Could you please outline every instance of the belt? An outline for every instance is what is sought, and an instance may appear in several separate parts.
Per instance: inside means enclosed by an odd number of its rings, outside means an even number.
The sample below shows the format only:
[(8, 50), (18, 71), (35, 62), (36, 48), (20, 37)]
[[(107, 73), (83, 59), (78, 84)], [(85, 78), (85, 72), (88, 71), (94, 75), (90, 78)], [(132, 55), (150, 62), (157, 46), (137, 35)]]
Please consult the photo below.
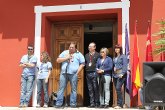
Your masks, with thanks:
[(96, 71), (94, 71), (86, 71), (86, 73), (92, 73)]
[(122, 69), (116, 69), (118, 70), (114, 71), (115, 74), (119, 74), (122, 73)]

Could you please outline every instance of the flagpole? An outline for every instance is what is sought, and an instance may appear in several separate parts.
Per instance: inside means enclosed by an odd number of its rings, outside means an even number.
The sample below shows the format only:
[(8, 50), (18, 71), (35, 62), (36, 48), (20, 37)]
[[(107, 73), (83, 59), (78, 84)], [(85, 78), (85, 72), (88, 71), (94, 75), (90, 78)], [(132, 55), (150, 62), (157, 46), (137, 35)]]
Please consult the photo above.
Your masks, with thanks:
[[(129, 35), (128, 31), (129, 29), (127, 27), (128, 24), (126, 22), (125, 27), (125, 54), (127, 58), (128, 61), (127, 68), (128, 69), (126, 74), (127, 74), (126, 80), (124, 84), (123, 97), (124, 95), (124, 103), (123, 108), (127, 108), (130, 107), (130, 95), (131, 97), (130, 93), (131, 87), (130, 88), (131, 82), (130, 77), (131, 79), (130, 73), (131, 69), (130, 71), (130, 51), (129, 44), (130, 46), (129, 39)], [(129, 107), (128, 105), (129, 103)]]
[[(138, 42), (137, 31), (137, 25), (138, 21), (136, 19), (136, 32), (137, 44), (138, 46)], [(135, 97), (136, 101), (135, 105), (136, 103), (136, 106), (138, 106), (138, 100), (137, 102), (138, 98), (138, 92)], [(139, 57), (139, 50), (137, 48), (138, 54)], [(139, 69), (140, 71), (140, 68)]]
[[(161, 61), (164, 61), (165, 59), (164, 54), (165, 56), (165, 52), (161, 52)], [(161, 34), (161, 38), (164, 38), (164, 35)], [(165, 46), (161, 45), (161, 49)], [(164, 25), (164, 24), (161, 25), (163, 29)], [(163, 19), (162, 17), (162, 21), (165, 21)]]
[(137, 20), (135, 21), (134, 34), (134, 47), (133, 60), (132, 75), (132, 96), (131, 105), (133, 106), (137, 106), (138, 102), (137, 100), (138, 98), (138, 90), (140, 86), (140, 69), (139, 65), (140, 67), (139, 62), (139, 53), (138, 44), (137, 29)]
[(146, 45), (146, 61), (153, 61), (152, 50), (151, 37), (151, 27), (150, 20), (148, 20), (148, 27), (147, 32)]

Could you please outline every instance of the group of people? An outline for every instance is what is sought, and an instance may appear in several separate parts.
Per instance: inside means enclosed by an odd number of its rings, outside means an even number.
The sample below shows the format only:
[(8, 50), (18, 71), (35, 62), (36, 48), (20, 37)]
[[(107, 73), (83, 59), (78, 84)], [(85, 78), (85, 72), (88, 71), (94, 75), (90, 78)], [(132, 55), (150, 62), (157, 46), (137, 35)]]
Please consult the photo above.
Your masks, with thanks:
[(85, 55), (85, 62), (86, 60), (85, 66), (87, 83), (89, 92), (90, 102), (90, 106), (88, 107), (94, 107), (107, 108), (109, 107), (110, 95), (110, 84), (111, 80), (113, 81), (116, 89), (117, 97), (117, 106), (113, 107), (117, 109), (124, 107), (123, 106), (123, 100), (121, 88), (124, 83), (126, 79), (127, 65), (127, 59), (125, 55), (123, 54), (122, 53), (122, 48), (120, 45), (116, 45), (114, 51), (115, 51), (115, 55), (112, 61), (112, 58), (107, 55), (109, 55), (109, 51), (108, 49), (104, 47), (100, 49), (100, 53), (96, 52), (96, 44), (93, 42), (91, 42), (88, 47), (89, 51), (90, 52)]
[[(64, 50), (58, 57), (56, 61), (61, 64), (61, 69), (59, 83), (59, 89), (57, 95), (56, 103), (55, 107), (58, 108), (63, 106), (64, 98), (64, 92), (66, 88), (67, 82), (69, 81), (71, 86), (70, 103), (70, 107), (77, 107), (77, 91), (78, 75), (85, 66), (87, 84), (89, 92), (90, 102), (90, 107), (95, 107), (108, 108), (110, 99), (110, 83), (112, 80), (116, 88), (117, 98), (117, 104), (114, 108), (118, 109), (123, 107), (123, 100), (121, 88), (124, 83), (126, 79), (127, 65), (127, 60), (126, 56), (122, 52), (122, 48), (120, 45), (116, 45), (114, 50), (115, 54), (114, 58), (109, 57), (109, 53), (108, 49), (104, 47), (100, 49), (100, 52), (96, 52), (96, 44), (93, 42), (90, 43), (88, 47), (89, 52), (84, 57), (82, 53), (78, 51), (77, 46), (75, 42), (71, 42), (68, 50)], [(33, 46), (28, 46), (28, 54), (23, 56), (20, 62), (20, 66), (24, 69), (21, 78), (21, 90), (20, 107), (24, 107), (28, 106), (29, 102), (32, 92), (34, 83), (35, 75), (35, 66), (39, 70), (37, 78), (37, 107), (40, 107), (41, 101), (41, 90), (43, 85), (44, 93), (44, 107), (48, 107), (48, 100), (49, 102), (48, 93), (48, 79), (51, 73), (52, 67), (49, 56), (47, 52), (41, 52), (41, 63), (37, 65), (37, 58), (33, 54)]]
[(26, 107), (30, 104), (29, 103), (33, 90), (35, 78), (35, 72), (38, 71), (37, 78), (37, 107), (40, 107), (41, 105), (41, 97), (42, 87), (44, 91), (44, 103), (43, 107), (48, 107), (49, 98), (48, 91), (48, 80), (52, 70), (52, 66), (49, 55), (46, 51), (43, 51), (41, 54), (41, 62), (37, 63), (37, 58), (34, 54), (34, 49), (33, 45), (28, 45), (28, 50), (27, 54), (22, 57), (20, 61), (20, 65), (18, 66), (22, 67), (23, 70), (21, 76), (21, 88), (20, 103), (19, 107)]
[(76, 107), (77, 105), (77, 85), (78, 75), (85, 65), (85, 67), (87, 84), (89, 92), (90, 102), (90, 106), (88, 107), (96, 107), (107, 108), (109, 107), (110, 95), (110, 83), (112, 79), (113, 81), (116, 89), (117, 97), (117, 104), (118, 105), (113, 108), (119, 109), (123, 107), (123, 100), (121, 88), (124, 83), (126, 79), (127, 65), (128, 64), (127, 57), (123, 54), (122, 53), (122, 48), (120, 45), (116, 45), (115, 48), (115, 55), (112, 61), (112, 58), (108, 56), (110, 51), (106, 48), (101, 48), (100, 53), (96, 52), (96, 44), (93, 42), (90, 43), (88, 47), (89, 52), (85, 55), (85, 58), (77, 49), (77, 45), (73, 42), (70, 43), (69, 49), (62, 52), (57, 59), (57, 63), (61, 63), (61, 69), (59, 86), (59, 90), (57, 94), (56, 106), (54, 107), (58, 108), (63, 106), (64, 95), (64, 91), (66, 88), (67, 82), (70, 81), (71, 88), (70, 101), (70, 107)]

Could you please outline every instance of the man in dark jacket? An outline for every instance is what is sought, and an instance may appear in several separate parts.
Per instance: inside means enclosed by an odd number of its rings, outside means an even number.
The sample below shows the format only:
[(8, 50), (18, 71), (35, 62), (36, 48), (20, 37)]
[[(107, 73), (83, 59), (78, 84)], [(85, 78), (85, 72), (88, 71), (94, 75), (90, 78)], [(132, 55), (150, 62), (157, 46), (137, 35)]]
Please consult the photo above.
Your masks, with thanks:
[(96, 44), (93, 42), (91, 42), (88, 47), (89, 53), (88, 52), (85, 56), (86, 65), (84, 66), (86, 66), (85, 71), (86, 69), (86, 75), (87, 83), (89, 92), (90, 102), (90, 106), (88, 107), (98, 107), (99, 105), (99, 94), (98, 83), (97, 79), (96, 66), (97, 60), (99, 57), (100, 56), (98, 52), (95, 51), (96, 47)]

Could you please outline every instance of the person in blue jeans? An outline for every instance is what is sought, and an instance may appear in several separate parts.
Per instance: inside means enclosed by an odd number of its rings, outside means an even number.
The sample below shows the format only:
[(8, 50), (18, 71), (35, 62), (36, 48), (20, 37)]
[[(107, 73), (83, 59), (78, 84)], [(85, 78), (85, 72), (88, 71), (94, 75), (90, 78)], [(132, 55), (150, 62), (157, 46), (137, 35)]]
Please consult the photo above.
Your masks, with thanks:
[(149, 106), (144, 106), (143, 99), (143, 91), (144, 87), (143, 89), (143, 84), (142, 82), (139, 89), (140, 99), (140, 100), (142, 104), (146, 110), (153, 110), (155, 108), (153, 106), (147, 105)]
[(117, 95), (117, 106), (113, 107), (116, 109), (119, 109), (123, 107), (123, 97), (121, 89), (123, 84), (124, 84), (124, 83), (126, 79), (127, 66), (128, 62), (126, 57), (122, 52), (122, 48), (119, 44), (115, 46), (115, 55), (113, 59), (114, 67), (113, 76), (113, 80), (115, 87)]
[(19, 107), (27, 107), (29, 103), (32, 93), (34, 85), (35, 75), (36, 66), (37, 62), (37, 57), (33, 55), (34, 51), (34, 47), (32, 45), (28, 45), (28, 54), (25, 55), (21, 58), (20, 65), (18, 66), (22, 67), (23, 71), (22, 70), (21, 81), (21, 90), (20, 103)]
[(38, 66), (38, 71), (39, 69), (37, 77), (37, 107), (40, 107), (41, 105), (41, 97), (42, 87), (44, 91), (44, 103), (43, 107), (48, 107), (49, 98), (48, 91), (48, 80), (52, 70), (52, 65), (50, 61), (50, 58), (48, 53), (44, 51), (44, 52), (41, 53), (41, 61)]
[(111, 73), (113, 65), (113, 63), (112, 59), (108, 56), (109, 54), (109, 50), (106, 48), (101, 48), (100, 53), (101, 58), (98, 58), (96, 65), (96, 71), (99, 77), (99, 91), (98, 89), (100, 96), (100, 108), (107, 108), (109, 107), (110, 95), (110, 87), (111, 77)]
[(69, 79), (71, 87), (70, 102), (70, 106), (72, 107), (76, 107), (77, 105), (77, 87), (78, 79), (78, 75), (83, 68), (85, 64), (85, 59), (83, 55), (77, 50), (77, 46), (76, 43), (72, 42), (71, 42), (68, 50), (64, 50), (59, 56), (57, 59), (57, 63), (61, 63), (61, 69), (59, 85), (59, 90), (57, 94), (56, 106), (54, 107), (58, 108), (62, 106), (64, 98), (63, 95), (64, 97), (64, 91), (66, 87), (68, 81)]

